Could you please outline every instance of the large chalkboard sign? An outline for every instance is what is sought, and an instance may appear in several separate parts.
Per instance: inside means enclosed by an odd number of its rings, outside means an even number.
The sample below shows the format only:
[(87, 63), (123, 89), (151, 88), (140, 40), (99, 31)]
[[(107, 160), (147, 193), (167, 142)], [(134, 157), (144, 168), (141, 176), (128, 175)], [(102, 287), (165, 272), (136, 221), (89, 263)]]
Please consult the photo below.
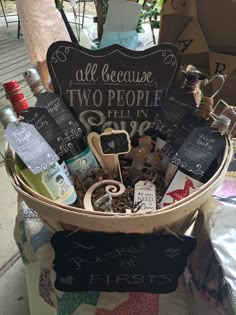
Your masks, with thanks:
[(143, 136), (145, 131), (149, 128), (156, 115), (166, 98), (169, 91), (172, 87), (180, 66), (180, 53), (176, 46), (169, 44), (164, 44), (153, 47), (144, 51), (132, 51), (118, 45), (114, 45), (109, 47), (98, 50), (90, 50), (72, 43), (66, 42), (56, 42), (51, 45), (48, 51), (47, 57), (47, 61), (55, 92), (61, 95), (64, 100), (73, 112), (85, 134), (94, 131), (100, 133), (107, 128), (126, 130), (129, 134), (132, 141), (139, 136)]
[(67, 292), (86, 291), (149, 292), (156, 293), (166, 293), (174, 291), (177, 287), (178, 277), (183, 273), (188, 256), (196, 246), (196, 241), (193, 237), (181, 236), (182, 240), (173, 235), (159, 236), (152, 234), (140, 235), (142, 234), (127, 234), (87, 233), (79, 232), (69, 235), (70, 232), (56, 232), (52, 238), (51, 242), (55, 252), (54, 268), (56, 272), (56, 278), (55, 285), (56, 289)]

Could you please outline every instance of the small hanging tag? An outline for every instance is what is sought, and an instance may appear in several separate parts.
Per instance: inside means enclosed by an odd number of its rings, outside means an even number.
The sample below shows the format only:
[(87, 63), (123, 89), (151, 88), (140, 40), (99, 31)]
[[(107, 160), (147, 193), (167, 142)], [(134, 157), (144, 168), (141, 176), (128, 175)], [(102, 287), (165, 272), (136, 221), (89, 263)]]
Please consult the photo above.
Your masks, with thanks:
[(135, 184), (134, 199), (134, 204), (140, 204), (140, 202), (142, 202), (140, 208), (140, 210), (156, 210), (156, 187), (152, 182), (148, 181), (140, 181)]
[(34, 175), (46, 169), (57, 161), (59, 158), (48, 144), (35, 128), (33, 125), (21, 122), (19, 123), (9, 123), (5, 132), (5, 137), (8, 142), (30, 170)]

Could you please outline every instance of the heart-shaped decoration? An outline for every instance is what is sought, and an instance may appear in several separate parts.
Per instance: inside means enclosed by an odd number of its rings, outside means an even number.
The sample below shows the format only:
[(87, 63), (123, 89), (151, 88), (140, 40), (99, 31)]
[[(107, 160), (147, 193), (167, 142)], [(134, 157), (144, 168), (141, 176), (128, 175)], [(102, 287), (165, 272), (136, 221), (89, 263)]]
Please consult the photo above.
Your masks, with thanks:
[(181, 254), (181, 249), (177, 248), (170, 248), (165, 250), (165, 255), (173, 259), (174, 258), (179, 255)]
[(110, 140), (112, 141), (108, 142), (108, 146), (113, 149), (115, 148), (115, 144), (114, 140)]

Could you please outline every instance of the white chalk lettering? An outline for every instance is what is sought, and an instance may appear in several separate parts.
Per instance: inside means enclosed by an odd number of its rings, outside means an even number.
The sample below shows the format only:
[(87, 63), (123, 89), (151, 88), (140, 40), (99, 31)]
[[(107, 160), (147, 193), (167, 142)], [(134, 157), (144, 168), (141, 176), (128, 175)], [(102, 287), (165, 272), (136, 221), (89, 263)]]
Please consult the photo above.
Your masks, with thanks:
[(77, 70), (76, 73), (76, 78), (77, 82), (96, 82), (98, 81), (98, 77), (96, 76), (97, 70), (97, 65), (96, 63), (92, 65), (91, 63), (88, 63), (83, 73), (83, 70)]

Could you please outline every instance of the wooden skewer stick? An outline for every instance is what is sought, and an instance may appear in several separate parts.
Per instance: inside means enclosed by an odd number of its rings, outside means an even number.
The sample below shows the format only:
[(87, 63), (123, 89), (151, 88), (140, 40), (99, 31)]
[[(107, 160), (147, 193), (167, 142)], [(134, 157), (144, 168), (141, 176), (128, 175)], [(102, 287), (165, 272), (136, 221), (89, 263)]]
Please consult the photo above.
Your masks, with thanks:
[(95, 132), (93, 132), (89, 134), (87, 138), (89, 146), (102, 168), (107, 169), (107, 170), (112, 172), (118, 168), (119, 160), (113, 155), (104, 155), (102, 152), (100, 145), (100, 135)]

